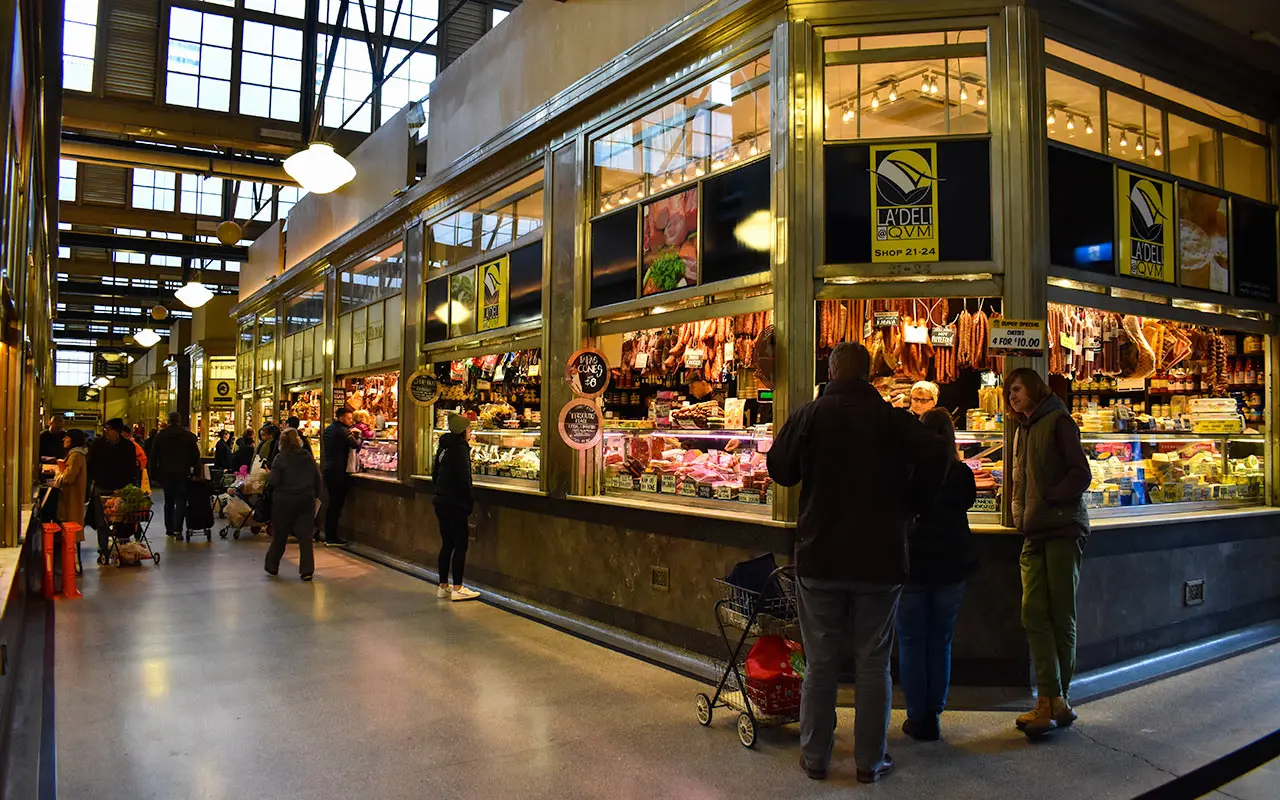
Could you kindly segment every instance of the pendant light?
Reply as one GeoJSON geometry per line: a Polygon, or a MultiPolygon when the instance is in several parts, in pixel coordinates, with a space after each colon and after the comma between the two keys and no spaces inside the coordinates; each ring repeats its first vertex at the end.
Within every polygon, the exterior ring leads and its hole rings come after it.
{"type": "Polygon", "coordinates": [[[871,108],[874,110],[878,109],[880,105],[880,101],[878,91],[877,89],[873,94],[873,97],[871,101],[871,108]]]}
{"type": "Polygon", "coordinates": [[[1094,132],[1094,128],[1091,121],[1091,118],[1087,117],[1085,119],[1085,130],[1086,134],[1092,135],[1094,132]]]}
{"type": "Polygon", "coordinates": [[[213,293],[201,283],[193,279],[175,292],[175,297],[185,305],[193,309],[200,308],[214,297],[213,293]]]}
{"type": "Polygon", "coordinates": [[[161,339],[160,335],[152,329],[145,328],[133,334],[134,341],[141,347],[148,348],[153,346],[158,343],[161,339]]]}
{"type": "Polygon", "coordinates": [[[986,105],[986,100],[985,91],[983,88],[979,88],[977,94],[977,105],[981,107],[986,105]]]}
{"type": "Polygon", "coordinates": [[[898,98],[898,83],[896,80],[892,82],[888,97],[890,103],[895,102],[898,98]]]}
{"type": "Polygon", "coordinates": [[[352,164],[336,152],[331,144],[315,141],[305,150],[298,152],[286,159],[283,166],[287,174],[309,193],[320,194],[331,193],[351,181],[356,175],[356,170],[352,164]]]}
{"type": "Polygon", "coordinates": [[[968,95],[967,90],[963,81],[960,81],[960,91],[959,95],[961,103],[968,100],[968,95]]]}

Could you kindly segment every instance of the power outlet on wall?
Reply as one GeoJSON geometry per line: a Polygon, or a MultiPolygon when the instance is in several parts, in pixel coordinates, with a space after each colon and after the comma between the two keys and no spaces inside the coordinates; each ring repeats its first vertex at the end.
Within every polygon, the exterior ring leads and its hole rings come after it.
{"type": "Polygon", "coordinates": [[[1184,606],[1193,606],[1203,604],[1205,596],[1204,578],[1184,582],[1183,592],[1184,602],[1184,606]]]}
{"type": "Polygon", "coordinates": [[[669,591],[670,587],[670,583],[669,568],[656,566],[651,566],[651,587],[656,590],[663,591],[669,591]]]}

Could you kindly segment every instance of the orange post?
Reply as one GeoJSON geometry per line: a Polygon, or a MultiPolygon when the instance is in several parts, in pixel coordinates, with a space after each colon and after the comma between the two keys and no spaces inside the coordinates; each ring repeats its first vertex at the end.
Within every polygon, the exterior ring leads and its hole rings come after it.
{"type": "Polygon", "coordinates": [[[83,530],[83,525],[75,523],[63,523],[61,527],[63,544],[62,557],[63,587],[62,596],[67,599],[82,598],[82,593],[77,589],[76,566],[76,556],[79,533],[83,530]]]}
{"type": "Polygon", "coordinates": [[[43,594],[46,599],[53,599],[55,595],[53,568],[54,564],[55,535],[61,530],[59,523],[42,523],[43,539],[44,572],[43,581],[43,594]]]}

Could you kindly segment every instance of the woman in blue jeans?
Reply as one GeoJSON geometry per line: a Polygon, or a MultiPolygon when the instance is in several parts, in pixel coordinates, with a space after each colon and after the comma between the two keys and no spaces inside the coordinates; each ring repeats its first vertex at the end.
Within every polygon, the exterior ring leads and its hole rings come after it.
{"type": "MultiPolygon", "coordinates": [[[[908,719],[903,723],[902,732],[921,741],[937,741],[940,737],[940,716],[946,704],[950,678],[951,648],[959,608],[964,594],[964,580],[977,566],[967,514],[976,497],[975,478],[967,465],[954,456],[948,467],[941,487],[934,496],[917,498],[917,507],[923,509],[909,535],[910,575],[900,597],[897,621],[900,685],[906,699],[908,719]]],[[[927,412],[920,421],[929,431],[946,440],[955,455],[955,428],[948,411],[938,408],[927,412]]]]}

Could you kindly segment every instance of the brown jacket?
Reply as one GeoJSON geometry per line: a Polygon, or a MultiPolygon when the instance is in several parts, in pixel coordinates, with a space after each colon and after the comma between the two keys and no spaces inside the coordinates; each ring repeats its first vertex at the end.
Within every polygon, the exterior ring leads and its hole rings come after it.
{"type": "MultiPolygon", "coordinates": [[[[82,448],[72,448],[67,455],[66,466],[57,483],[59,491],[57,514],[60,522],[85,525],[87,471],[86,462],[86,450],[82,448]]],[[[83,530],[78,538],[83,542],[83,530]]]]}

